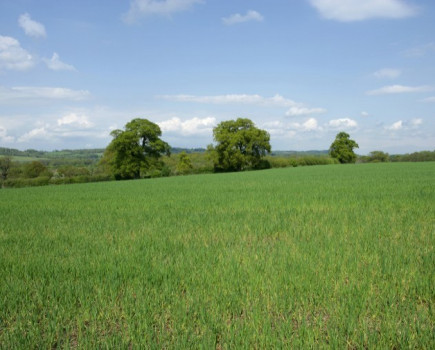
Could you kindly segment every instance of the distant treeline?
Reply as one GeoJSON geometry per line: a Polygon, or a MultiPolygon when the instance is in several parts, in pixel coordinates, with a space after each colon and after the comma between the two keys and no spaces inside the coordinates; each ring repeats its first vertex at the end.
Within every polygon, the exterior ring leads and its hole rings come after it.
{"type": "Polygon", "coordinates": [[[427,151],[415,152],[410,154],[396,155],[390,155],[390,161],[393,162],[420,162],[431,161],[435,161],[435,150],[433,151],[427,151]]]}
{"type": "MultiPolygon", "coordinates": [[[[0,187],[20,187],[91,182],[115,180],[113,176],[108,170],[107,165],[100,160],[105,149],[90,149],[53,151],[49,152],[30,150],[23,151],[0,147],[0,187]]],[[[172,148],[170,157],[162,156],[162,167],[151,169],[146,177],[160,177],[195,174],[214,173],[213,164],[205,149],[201,148],[190,149],[182,148],[172,148]]],[[[330,157],[327,151],[275,151],[262,159],[261,169],[337,164],[338,160],[330,157]]],[[[435,161],[435,151],[425,151],[393,156],[381,151],[373,151],[368,156],[358,156],[358,163],[389,162],[414,162],[435,161]]]]}
{"type": "Polygon", "coordinates": [[[271,156],[293,156],[297,157],[312,156],[328,156],[330,151],[326,150],[309,150],[307,151],[273,151],[271,152],[271,156]]]}
{"type": "Polygon", "coordinates": [[[49,159],[58,158],[75,158],[98,159],[103,155],[105,149],[86,149],[70,150],[38,151],[33,149],[29,149],[22,151],[15,149],[0,147],[0,155],[4,156],[19,157],[44,158],[51,158],[49,159]]]}
{"type": "Polygon", "coordinates": [[[359,156],[357,161],[361,163],[376,162],[418,162],[435,161],[435,151],[424,151],[416,152],[408,154],[388,155],[390,154],[380,151],[374,151],[369,153],[369,155],[365,156],[359,156]]]}
{"type": "MultiPolygon", "coordinates": [[[[88,149],[83,149],[71,150],[67,149],[63,150],[45,151],[39,151],[32,149],[28,149],[23,151],[16,149],[0,147],[0,156],[20,157],[43,158],[86,158],[97,159],[101,158],[105,150],[104,148],[88,149]]],[[[207,150],[204,148],[186,148],[174,147],[170,149],[172,154],[178,154],[182,152],[189,153],[203,153],[207,150]]]]}

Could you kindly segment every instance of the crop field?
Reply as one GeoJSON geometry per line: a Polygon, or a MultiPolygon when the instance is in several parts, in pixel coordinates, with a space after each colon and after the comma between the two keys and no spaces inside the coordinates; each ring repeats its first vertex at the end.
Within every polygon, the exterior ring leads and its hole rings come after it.
{"type": "Polygon", "coordinates": [[[144,180],[0,190],[0,349],[59,348],[195,348],[216,349],[315,348],[368,349],[435,348],[435,162],[315,166],[237,173],[185,176],[144,180]]]}

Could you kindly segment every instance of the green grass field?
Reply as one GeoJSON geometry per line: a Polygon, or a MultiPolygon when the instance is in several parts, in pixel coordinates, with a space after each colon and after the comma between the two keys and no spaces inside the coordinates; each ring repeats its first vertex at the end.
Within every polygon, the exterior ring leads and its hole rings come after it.
{"type": "Polygon", "coordinates": [[[214,175],[201,175],[132,181],[0,190],[0,349],[55,348],[259,348],[348,348],[433,349],[435,345],[435,252],[435,166],[434,162],[317,166],[214,175]]]}

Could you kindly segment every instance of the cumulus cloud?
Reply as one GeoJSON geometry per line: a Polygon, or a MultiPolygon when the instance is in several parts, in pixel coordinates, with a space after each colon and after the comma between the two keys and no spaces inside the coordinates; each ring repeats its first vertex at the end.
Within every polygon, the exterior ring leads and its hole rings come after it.
{"type": "Polygon", "coordinates": [[[388,68],[384,68],[375,72],[373,75],[377,78],[382,78],[393,79],[398,78],[401,74],[401,70],[397,69],[388,68]]]}
{"type": "Polygon", "coordinates": [[[395,19],[409,17],[417,14],[417,10],[414,6],[408,5],[404,0],[342,0],[309,0],[311,4],[320,14],[324,18],[343,22],[360,21],[375,18],[388,18],[395,19]]]}
{"type": "Polygon", "coordinates": [[[232,25],[246,22],[251,21],[256,21],[260,22],[263,21],[264,17],[259,13],[258,12],[253,10],[249,10],[245,15],[238,14],[233,14],[227,17],[223,18],[222,17],[222,22],[226,25],[232,25]]]}
{"type": "Polygon", "coordinates": [[[51,59],[44,59],[44,61],[49,69],[56,71],[66,70],[67,71],[75,71],[76,69],[72,65],[65,63],[61,61],[59,56],[56,52],[52,55],[51,59]]]}
{"type": "Polygon", "coordinates": [[[299,106],[293,106],[286,112],[286,116],[292,117],[295,116],[301,116],[313,114],[324,113],[326,112],[326,109],[320,108],[310,108],[299,106]]]}
{"type": "Polygon", "coordinates": [[[31,19],[30,14],[26,13],[20,16],[18,20],[19,25],[24,31],[26,35],[37,38],[40,37],[46,37],[46,33],[44,25],[31,19]]]}
{"type": "Polygon", "coordinates": [[[34,58],[24,49],[20,45],[19,41],[11,37],[5,36],[0,35],[0,70],[4,69],[11,70],[23,71],[33,67],[35,64],[34,58]]]}
{"type": "Polygon", "coordinates": [[[36,87],[28,86],[26,87],[14,87],[10,88],[0,87],[0,103],[22,102],[22,101],[38,99],[66,100],[75,101],[80,101],[88,99],[90,96],[90,92],[86,90],[74,90],[66,88],[54,87],[36,87]]]}
{"type": "Polygon", "coordinates": [[[368,112],[364,111],[362,111],[361,114],[362,117],[368,117],[370,114],[368,112]]]}
{"type": "Polygon", "coordinates": [[[211,133],[212,129],[216,124],[216,120],[214,117],[198,118],[197,117],[183,121],[179,117],[174,117],[169,120],[163,121],[158,123],[163,133],[164,132],[177,133],[183,135],[206,134],[211,133]]]}
{"type": "Polygon", "coordinates": [[[317,120],[314,118],[310,118],[300,125],[296,124],[294,125],[299,129],[303,131],[309,131],[318,130],[319,128],[317,120]]]}
{"type": "Polygon", "coordinates": [[[413,86],[415,87],[410,86],[396,85],[393,85],[389,86],[385,86],[381,88],[374,90],[369,91],[365,94],[370,95],[375,95],[394,94],[420,92],[424,92],[432,90],[432,87],[428,86],[413,86]]]}
{"type": "Polygon", "coordinates": [[[49,134],[45,127],[40,127],[42,128],[36,128],[24,134],[20,137],[18,138],[18,142],[23,143],[25,143],[35,139],[43,139],[47,138],[49,134]]]}
{"type": "Polygon", "coordinates": [[[295,106],[300,105],[294,101],[290,99],[285,98],[278,94],[270,98],[255,94],[251,95],[247,94],[230,94],[224,95],[204,96],[188,95],[183,94],[179,95],[167,95],[157,96],[160,98],[178,102],[189,102],[211,104],[245,104],[265,106],[269,106],[288,107],[295,106]]]}
{"type": "Polygon", "coordinates": [[[88,117],[85,115],[78,115],[75,113],[70,113],[57,120],[57,125],[60,126],[72,126],[82,128],[89,128],[93,126],[93,123],[90,122],[88,117]]]}
{"type": "Polygon", "coordinates": [[[403,128],[403,122],[404,121],[400,120],[394,123],[389,126],[386,127],[387,130],[395,131],[400,130],[403,128]]]}
{"type": "Polygon", "coordinates": [[[271,135],[276,136],[287,136],[292,137],[300,133],[322,131],[323,129],[315,118],[309,118],[303,122],[293,122],[271,121],[262,124],[262,127],[266,129],[271,135]]]}
{"type": "Polygon", "coordinates": [[[330,120],[328,123],[329,128],[336,129],[351,129],[357,127],[358,125],[356,121],[348,118],[342,118],[340,119],[330,120]]]}
{"type": "Polygon", "coordinates": [[[132,0],[130,3],[130,7],[128,12],[123,16],[124,21],[128,23],[132,23],[143,17],[151,15],[170,15],[177,12],[181,12],[187,10],[197,4],[203,3],[203,0],[132,0]]]}

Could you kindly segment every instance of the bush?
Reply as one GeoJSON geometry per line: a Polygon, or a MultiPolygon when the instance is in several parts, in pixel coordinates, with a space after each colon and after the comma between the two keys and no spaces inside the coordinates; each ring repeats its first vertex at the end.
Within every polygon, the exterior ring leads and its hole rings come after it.
{"type": "Polygon", "coordinates": [[[35,186],[44,186],[49,184],[50,182],[50,177],[48,176],[40,176],[42,177],[30,178],[25,178],[9,179],[5,181],[4,180],[3,186],[9,188],[19,188],[35,186]]]}
{"type": "Polygon", "coordinates": [[[270,162],[266,159],[261,159],[255,166],[254,168],[255,170],[259,170],[270,169],[271,167],[271,166],[270,162]]]}
{"type": "Polygon", "coordinates": [[[24,166],[23,172],[25,177],[28,178],[47,177],[51,177],[52,175],[50,171],[48,169],[42,162],[38,161],[31,161],[33,162],[26,163],[24,166]]]}

